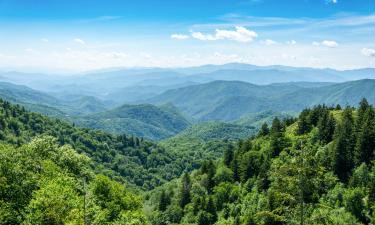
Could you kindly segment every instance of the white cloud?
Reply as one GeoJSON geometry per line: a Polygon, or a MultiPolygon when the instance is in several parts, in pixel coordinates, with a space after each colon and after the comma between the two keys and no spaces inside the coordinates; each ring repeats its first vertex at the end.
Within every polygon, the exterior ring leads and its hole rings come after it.
{"type": "Polygon", "coordinates": [[[324,46],[331,48],[335,48],[338,47],[339,44],[335,41],[328,40],[324,40],[321,44],[324,46]]]}
{"type": "Polygon", "coordinates": [[[200,32],[192,32],[192,37],[199,40],[206,41],[213,41],[218,39],[212,35],[208,34],[204,34],[200,32]]]}
{"type": "Polygon", "coordinates": [[[371,57],[375,57],[375,49],[371,48],[363,48],[361,51],[361,53],[365,56],[371,57]]]}
{"type": "Polygon", "coordinates": [[[206,41],[225,40],[229,40],[241,42],[250,42],[254,40],[258,35],[257,33],[244,27],[240,26],[236,26],[234,30],[228,30],[216,29],[214,35],[210,34],[204,34],[200,32],[192,32],[192,37],[196,39],[206,41]]]}
{"type": "Polygon", "coordinates": [[[335,48],[339,46],[339,44],[335,41],[329,40],[325,40],[321,42],[317,42],[315,41],[311,44],[314,46],[323,46],[331,48],[335,48]]]}
{"type": "Polygon", "coordinates": [[[188,35],[178,34],[172,34],[171,37],[172,39],[183,40],[187,39],[190,37],[188,35]]]}
{"type": "Polygon", "coordinates": [[[46,42],[46,43],[50,41],[46,38],[42,38],[41,40],[42,42],[46,42]]]}
{"type": "Polygon", "coordinates": [[[320,43],[315,41],[311,43],[313,44],[311,45],[316,46],[320,46],[320,43]]]}
{"type": "Polygon", "coordinates": [[[337,4],[338,2],[338,0],[326,0],[327,5],[328,4],[332,3],[333,4],[337,4]]]}
{"type": "Polygon", "coordinates": [[[277,44],[277,42],[270,39],[265,39],[267,40],[262,40],[261,43],[268,46],[277,44]]]}
{"type": "Polygon", "coordinates": [[[86,44],[84,40],[83,42],[83,40],[79,38],[75,38],[74,41],[75,42],[79,44],[84,45],[86,44]]]}
{"type": "Polygon", "coordinates": [[[288,45],[294,45],[298,43],[294,40],[291,40],[286,42],[288,45]]]}

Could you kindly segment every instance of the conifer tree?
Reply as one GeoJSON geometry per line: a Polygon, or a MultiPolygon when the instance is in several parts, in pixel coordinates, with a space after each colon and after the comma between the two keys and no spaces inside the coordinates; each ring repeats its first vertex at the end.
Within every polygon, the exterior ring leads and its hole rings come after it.
{"type": "Polygon", "coordinates": [[[318,135],[319,139],[322,143],[326,144],[332,141],[335,129],[335,120],[331,113],[328,110],[324,110],[326,111],[323,111],[318,123],[317,128],[318,126],[318,135]]]}
{"type": "Polygon", "coordinates": [[[310,115],[311,111],[310,109],[306,109],[302,111],[299,117],[298,124],[297,134],[300,135],[302,135],[306,133],[310,132],[310,131],[312,127],[310,119],[310,115]]]}
{"type": "Polygon", "coordinates": [[[163,189],[160,196],[159,203],[159,211],[165,211],[168,206],[169,205],[171,201],[170,196],[166,193],[167,192],[163,189]]]}
{"type": "Polygon", "coordinates": [[[276,117],[273,121],[270,133],[271,138],[270,145],[270,149],[272,157],[278,156],[283,149],[287,146],[287,142],[284,135],[284,131],[285,129],[283,125],[280,120],[276,117]]]}
{"type": "Polygon", "coordinates": [[[357,127],[357,131],[356,152],[356,164],[359,165],[363,162],[367,164],[368,165],[370,165],[371,161],[374,157],[375,145],[375,111],[372,107],[368,107],[365,113],[361,112],[361,114],[359,109],[358,112],[358,119],[356,120],[362,120],[357,124],[362,123],[361,127],[357,127]]]}
{"type": "Polygon", "coordinates": [[[182,178],[181,186],[180,191],[180,198],[179,203],[181,208],[184,208],[189,202],[190,204],[191,198],[190,190],[191,188],[191,182],[190,175],[187,173],[185,173],[182,178]]]}
{"type": "Polygon", "coordinates": [[[229,145],[227,149],[226,149],[224,153],[224,157],[223,161],[226,166],[229,167],[234,157],[234,155],[233,146],[231,145],[229,145]]]}
{"type": "Polygon", "coordinates": [[[268,135],[270,131],[267,123],[263,123],[263,124],[259,132],[258,136],[264,136],[268,135]]]}
{"type": "Polygon", "coordinates": [[[337,125],[334,136],[333,155],[333,167],[334,171],[339,178],[343,182],[347,182],[347,181],[354,166],[354,156],[355,140],[354,131],[354,124],[352,112],[352,109],[348,107],[344,110],[343,115],[342,122],[337,125]]]}

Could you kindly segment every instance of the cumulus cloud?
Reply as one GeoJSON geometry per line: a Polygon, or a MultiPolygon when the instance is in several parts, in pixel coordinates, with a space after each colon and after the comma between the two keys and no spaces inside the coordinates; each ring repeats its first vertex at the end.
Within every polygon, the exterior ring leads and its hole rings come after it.
{"type": "Polygon", "coordinates": [[[75,42],[79,44],[84,45],[86,44],[84,40],[83,42],[83,40],[79,38],[75,38],[74,41],[75,42]]]}
{"type": "Polygon", "coordinates": [[[331,48],[335,48],[338,47],[338,43],[334,41],[328,40],[324,40],[321,44],[324,46],[331,48]]]}
{"type": "Polygon", "coordinates": [[[371,48],[363,48],[361,51],[361,53],[365,56],[371,57],[375,57],[375,49],[371,48]]]}
{"type": "Polygon", "coordinates": [[[265,39],[267,40],[262,40],[261,43],[268,46],[277,44],[277,42],[270,39],[265,39]]]}
{"type": "Polygon", "coordinates": [[[210,34],[204,34],[200,32],[192,32],[192,37],[199,40],[206,41],[210,41],[219,40],[216,37],[210,34]]]}
{"type": "Polygon", "coordinates": [[[321,42],[316,42],[315,40],[312,44],[312,45],[317,46],[322,46],[331,48],[335,48],[339,46],[339,44],[335,41],[329,40],[325,40],[321,42]]]}
{"type": "Polygon", "coordinates": [[[192,32],[192,37],[199,40],[205,41],[226,40],[230,40],[240,42],[250,42],[254,40],[258,35],[257,33],[244,27],[240,26],[236,26],[234,30],[227,30],[217,29],[215,30],[215,34],[204,34],[200,32],[192,32]]]}
{"type": "Polygon", "coordinates": [[[41,40],[42,42],[46,42],[46,43],[50,41],[46,38],[42,38],[41,40]]]}
{"type": "Polygon", "coordinates": [[[187,39],[190,37],[188,35],[178,34],[172,34],[171,37],[172,39],[183,40],[187,39]]]}
{"type": "Polygon", "coordinates": [[[288,45],[294,45],[298,43],[294,40],[291,40],[286,42],[288,45]]]}

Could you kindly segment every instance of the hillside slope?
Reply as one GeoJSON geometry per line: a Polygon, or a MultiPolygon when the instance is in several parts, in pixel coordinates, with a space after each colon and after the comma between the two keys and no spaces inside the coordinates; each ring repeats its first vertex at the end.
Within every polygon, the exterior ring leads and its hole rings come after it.
{"type": "Polygon", "coordinates": [[[368,98],[370,103],[375,103],[375,80],[366,79],[336,84],[326,84],[308,85],[305,83],[295,83],[275,84],[262,86],[236,81],[218,81],[171,90],[148,100],[151,103],[157,104],[170,102],[178,107],[184,112],[199,120],[218,120],[227,121],[236,120],[248,115],[265,111],[290,112],[300,112],[303,108],[321,104],[334,105],[338,104],[347,105],[354,105],[363,97],[368,98]]]}
{"type": "Polygon", "coordinates": [[[78,125],[120,134],[125,133],[156,140],[161,139],[175,135],[189,126],[190,122],[181,115],[178,112],[167,107],[159,107],[148,104],[144,104],[142,105],[124,105],[117,108],[100,113],[87,116],[76,121],[78,125]]]}

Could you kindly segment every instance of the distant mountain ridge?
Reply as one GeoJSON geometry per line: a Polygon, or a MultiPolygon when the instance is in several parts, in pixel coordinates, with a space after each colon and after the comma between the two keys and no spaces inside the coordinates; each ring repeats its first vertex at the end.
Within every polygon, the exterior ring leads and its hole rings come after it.
{"type": "Polygon", "coordinates": [[[74,95],[93,96],[105,101],[115,101],[118,105],[150,98],[150,94],[160,94],[160,91],[165,91],[184,86],[194,83],[201,84],[219,80],[234,81],[242,81],[260,85],[267,85],[273,83],[300,82],[344,82],[363,79],[375,79],[375,69],[369,68],[342,71],[331,69],[323,69],[300,67],[293,67],[276,65],[268,66],[260,66],[238,63],[230,63],[221,65],[206,65],[194,67],[178,68],[120,68],[106,69],[73,75],[67,76],[30,73],[31,74],[12,72],[0,72],[0,81],[10,82],[12,83],[26,85],[34,89],[49,93],[54,96],[63,94],[67,92],[74,95]],[[139,90],[130,92],[125,89],[131,89],[136,86],[139,90]],[[153,86],[153,91],[148,90],[149,86],[153,86]]]}
{"type": "Polygon", "coordinates": [[[159,104],[172,103],[188,114],[196,119],[205,121],[212,120],[230,121],[237,120],[246,115],[263,111],[292,112],[298,112],[304,108],[319,104],[336,105],[336,104],[347,105],[355,105],[362,98],[367,98],[370,103],[375,103],[375,80],[365,79],[364,80],[352,81],[336,84],[325,84],[319,83],[316,85],[298,85],[298,83],[274,84],[261,86],[237,81],[218,81],[171,90],[146,101],[153,104],[159,104]]]}

